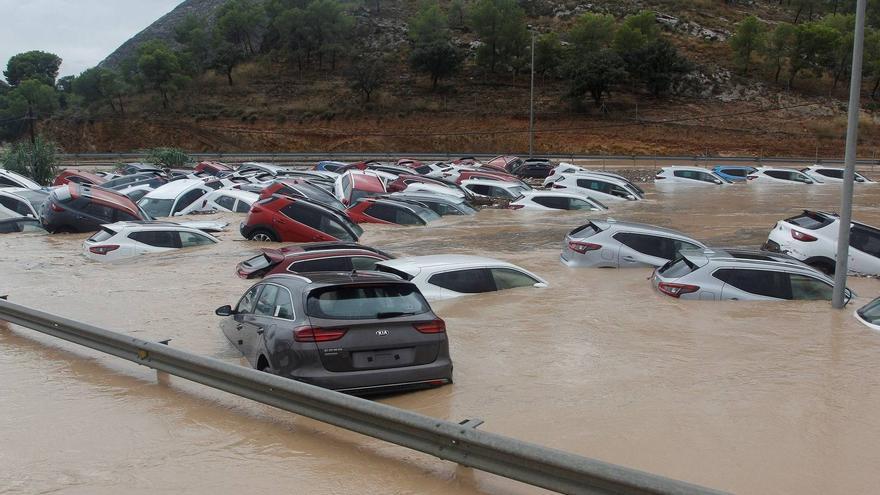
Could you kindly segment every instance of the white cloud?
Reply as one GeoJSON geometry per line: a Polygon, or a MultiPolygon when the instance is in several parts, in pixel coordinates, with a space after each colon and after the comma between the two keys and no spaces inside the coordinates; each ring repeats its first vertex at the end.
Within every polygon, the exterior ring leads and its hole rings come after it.
{"type": "Polygon", "coordinates": [[[0,67],[5,70],[6,64],[10,57],[18,53],[33,50],[40,50],[55,53],[63,59],[60,75],[75,75],[97,64],[125,41],[174,8],[182,0],[0,0],[0,12],[3,20],[0,24],[0,67]]]}

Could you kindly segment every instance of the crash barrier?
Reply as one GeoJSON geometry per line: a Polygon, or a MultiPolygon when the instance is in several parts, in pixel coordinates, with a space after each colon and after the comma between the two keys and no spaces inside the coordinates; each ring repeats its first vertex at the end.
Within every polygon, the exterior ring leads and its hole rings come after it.
{"type": "Polygon", "coordinates": [[[483,421],[472,419],[457,423],[433,418],[397,408],[175,349],[163,343],[146,341],[9,302],[0,299],[0,319],[161,371],[310,418],[461,464],[532,485],[567,494],[713,494],[721,492],[576,455],[476,429],[483,421]]]}
{"type": "MultiPolygon", "coordinates": [[[[333,160],[347,162],[366,160],[390,160],[395,161],[402,157],[425,161],[447,161],[465,157],[471,157],[483,160],[492,159],[500,154],[472,153],[417,153],[395,152],[376,153],[366,152],[326,152],[277,153],[265,152],[205,153],[190,153],[191,158],[198,161],[213,160],[235,163],[250,161],[293,164],[314,164],[322,160],[333,160]]],[[[539,154],[540,157],[555,160],[608,162],[632,162],[635,166],[640,163],[655,162],[659,165],[668,164],[695,164],[699,166],[713,166],[721,164],[754,163],[802,165],[807,166],[817,163],[843,165],[843,158],[745,156],[731,157],[700,155],[682,156],[624,155],[548,154],[539,154]]],[[[147,159],[147,153],[133,152],[129,153],[78,153],[57,155],[59,162],[65,165],[84,164],[110,166],[120,163],[147,159]]],[[[857,165],[861,167],[873,167],[879,163],[874,157],[857,159],[857,165]]]]}

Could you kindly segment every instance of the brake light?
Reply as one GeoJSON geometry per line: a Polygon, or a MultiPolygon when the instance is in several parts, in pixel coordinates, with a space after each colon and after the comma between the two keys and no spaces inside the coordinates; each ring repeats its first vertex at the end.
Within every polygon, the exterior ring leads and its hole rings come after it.
{"type": "Polygon", "coordinates": [[[508,204],[508,209],[515,210],[517,210],[525,207],[525,205],[508,204]]]}
{"type": "Polygon", "coordinates": [[[554,168],[553,171],[552,169],[548,175],[550,176],[554,175],[556,171],[555,170],[554,168]]]}
{"type": "Polygon", "coordinates": [[[804,242],[812,242],[817,240],[817,238],[808,234],[798,231],[794,229],[791,229],[791,236],[795,239],[804,242]]]}
{"type": "Polygon", "coordinates": [[[552,188],[555,189],[562,189],[566,188],[566,186],[558,184],[559,183],[553,183],[552,188]]]}
{"type": "Polygon", "coordinates": [[[432,334],[445,333],[446,330],[445,321],[439,318],[432,321],[426,322],[414,323],[413,325],[415,329],[424,334],[432,334]]]}
{"type": "Polygon", "coordinates": [[[117,245],[101,245],[99,246],[93,246],[89,248],[90,252],[96,254],[101,255],[105,255],[110,252],[117,250],[121,246],[117,245]]]}
{"type": "Polygon", "coordinates": [[[572,250],[581,254],[584,254],[589,251],[593,251],[601,249],[602,245],[592,243],[576,241],[568,241],[568,247],[572,250]]]}
{"type": "Polygon", "coordinates": [[[57,204],[53,202],[53,203],[50,204],[51,208],[52,211],[59,212],[63,212],[66,210],[57,204]]]}
{"type": "Polygon", "coordinates": [[[339,340],[347,333],[347,329],[343,328],[326,328],[307,326],[301,326],[303,327],[298,327],[293,330],[293,334],[295,342],[326,342],[339,340]]]}
{"type": "Polygon", "coordinates": [[[658,284],[658,289],[665,294],[677,298],[684,294],[692,293],[698,291],[701,287],[693,285],[662,282],[658,284]]]}

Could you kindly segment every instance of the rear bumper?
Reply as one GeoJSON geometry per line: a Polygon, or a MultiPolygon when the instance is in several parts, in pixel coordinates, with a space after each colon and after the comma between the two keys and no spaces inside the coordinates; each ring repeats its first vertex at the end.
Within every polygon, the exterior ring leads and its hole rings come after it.
{"type": "Polygon", "coordinates": [[[776,253],[781,253],[782,251],[780,244],[775,241],[769,239],[762,245],[761,249],[765,251],[776,253]]]}
{"type": "Polygon", "coordinates": [[[347,372],[334,372],[310,367],[291,370],[289,374],[283,376],[299,381],[325,388],[358,395],[374,394],[434,387],[452,383],[452,374],[453,366],[451,360],[447,357],[441,357],[432,363],[422,365],[372,370],[363,370],[347,372]]]}

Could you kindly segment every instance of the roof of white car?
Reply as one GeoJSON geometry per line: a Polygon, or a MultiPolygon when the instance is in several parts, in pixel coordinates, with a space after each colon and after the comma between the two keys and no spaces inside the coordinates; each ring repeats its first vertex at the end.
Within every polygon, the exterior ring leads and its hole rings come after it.
{"type": "Polygon", "coordinates": [[[197,186],[204,185],[204,181],[200,179],[181,179],[170,182],[159,187],[147,194],[144,198],[159,199],[175,199],[183,193],[197,186]]]}
{"type": "Polygon", "coordinates": [[[760,172],[773,171],[780,171],[791,172],[802,173],[801,171],[796,169],[783,167],[758,167],[757,166],[756,171],[760,172]]]}
{"type": "Polygon", "coordinates": [[[40,188],[39,184],[38,184],[29,178],[15,172],[0,168],[0,175],[5,175],[10,177],[14,179],[19,182],[21,182],[31,188],[40,188]]]}
{"type": "Polygon", "coordinates": [[[401,258],[386,260],[381,262],[382,265],[413,275],[419,273],[422,269],[447,268],[455,269],[466,268],[499,267],[510,267],[522,270],[514,264],[492,258],[469,255],[444,254],[446,255],[432,255],[401,258]]]}
{"type": "Polygon", "coordinates": [[[618,221],[611,218],[604,220],[593,220],[592,223],[603,230],[611,228],[615,230],[624,230],[637,231],[647,233],[652,233],[665,234],[670,236],[683,238],[691,240],[701,245],[705,244],[680,231],[664,227],[648,224],[634,222],[618,221]]]}
{"type": "Polygon", "coordinates": [[[586,178],[591,178],[606,181],[610,183],[614,183],[617,185],[623,184],[627,184],[629,182],[627,180],[618,176],[600,172],[577,170],[573,175],[577,177],[586,178]]]}
{"type": "Polygon", "coordinates": [[[213,198],[223,195],[232,197],[238,199],[253,202],[259,199],[259,194],[252,192],[239,189],[219,189],[209,193],[208,197],[213,198]]]}
{"type": "Polygon", "coordinates": [[[461,182],[462,186],[478,184],[481,185],[490,185],[507,189],[515,187],[521,188],[523,184],[514,182],[491,179],[481,178],[473,178],[461,182]]]}
{"type": "Polygon", "coordinates": [[[145,231],[156,230],[160,230],[164,231],[171,230],[177,230],[202,233],[206,233],[198,229],[173,222],[155,221],[146,221],[142,222],[134,221],[124,221],[111,224],[104,224],[101,226],[117,232],[124,230],[141,230],[145,231]]]}
{"type": "Polygon", "coordinates": [[[525,198],[544,197],[559,197],[581,199],[591,199],[587,195],[567,192],[560,192],[544,190],[534,190],[526,191],[522,193],[525,198]]]}
{"type": "Polygon", "coordinates": [[[662,167],[660,171],[665,171],[669,170],[670,171],[675,170],[694,171],[705,172],[714,175],[713,171],[705,168],[693,166],[686,166],[675,165],[671,166],[662,167]]]}

